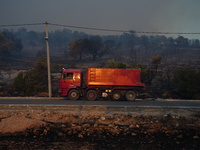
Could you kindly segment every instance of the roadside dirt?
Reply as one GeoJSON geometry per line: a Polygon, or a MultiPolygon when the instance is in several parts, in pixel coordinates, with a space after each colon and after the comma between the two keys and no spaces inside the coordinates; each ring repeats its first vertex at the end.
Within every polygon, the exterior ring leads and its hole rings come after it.
{"type": "Polygon", "coordinates": [[[163,116],[158,116],[131,114],[121,114],[117,113],[111,114],[100,113],[96,112],[87,114],[68,113],[63,111],[58,112],[52,111],[40,111],[36,112],[28,111],[19,111],[11,112],[8,111],[0,113],[0,149],[74,149],[72,150],[81,149],[146,149],[200,149],[200,116],[181,116],[168,114],[163,116]]]}

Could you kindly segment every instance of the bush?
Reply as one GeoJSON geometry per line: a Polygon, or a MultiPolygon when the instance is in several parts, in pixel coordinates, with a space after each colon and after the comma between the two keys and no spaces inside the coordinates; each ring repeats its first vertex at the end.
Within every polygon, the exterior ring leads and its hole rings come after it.
{"type": "Polygon", "coordinates": [[[112,59],[113,60],[109,60],[108,59],[106,68],[113,68],[124,69],[128,68],[125,66],[127,65],[121,62],[117,63],[116,61],[112,59]]]}
{"type": "Polygon", "coordinates": [[[174,77],[172,81],[172,85],[174,89],[175,90],[177,95],[181,98],[186,99],[200,99],[200,92],[199,94],[200,88],[200,72],[198,72],[194,70],[187,68],[179,68],[175,71],[174,76],[174,77]]]}
{"type": "Polygon", "coordinates": [[[25,73],[19,73],[17,77],[15,79],[13,83],[12,88],[14,92],[21,96],[32,96],[37,94],[41,92],[47,92],[48,88],[48,80],[47,71],[46,58],[40,58],[36,63],[35,67],[31,70],[25,73]]]}

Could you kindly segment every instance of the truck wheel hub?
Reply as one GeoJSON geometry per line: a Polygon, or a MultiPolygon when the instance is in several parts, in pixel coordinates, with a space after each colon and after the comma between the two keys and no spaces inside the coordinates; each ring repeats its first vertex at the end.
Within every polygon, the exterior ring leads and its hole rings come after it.
{"type": "Polygon", "coordinates": [[[131,98],[133,97],[133,94],[129,94],[128,97],[131,98]]]}
{"type": "Polygon", "coordinates": [[[114,94],[114,98],[118,99],[120,96],[119,94],[114,94]]]}
{"type": "Polygon", "coordinates": [[[73,97],[76,97],[77,96],[76,92],[74,92],[70,95],[73,97]]]}
{"type": "Polygon", "coordinates": [[[89,95],[87,95],[91,98],[93,98],[95,96],[94,93],[89,93],[89,95]]]}

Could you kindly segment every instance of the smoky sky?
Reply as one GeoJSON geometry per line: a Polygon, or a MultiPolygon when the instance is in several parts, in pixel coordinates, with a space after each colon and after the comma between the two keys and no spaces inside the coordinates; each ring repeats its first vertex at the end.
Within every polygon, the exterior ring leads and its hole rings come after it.
{"type": "MultiPolygon", "coordinates": [[[[200,10],[199,8],[200,4],[200,0],[0,0],[0,25],[7,24],[36,23],[46,21],[53,23],[71,25],[89,27],[103,28],[124,30],[147,31],[174,32],[200,32],[200,16],[199,18],[200,10]]],[[[87,32],[93,32],[99,34],[100,31],[84,31],[87,32]]]]}

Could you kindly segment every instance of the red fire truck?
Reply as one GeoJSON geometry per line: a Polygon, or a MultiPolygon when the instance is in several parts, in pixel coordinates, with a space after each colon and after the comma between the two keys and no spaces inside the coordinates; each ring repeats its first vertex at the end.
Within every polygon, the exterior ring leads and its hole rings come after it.
{"type": "Polygon", "coordinates": [[[70,99],[72,100],[76,100],[80,98],[80,97],[84,97],[88,99],[89,100],[94,100],[102,98],[110,98],[113,100],[120,100],[124,98],[129,101],[134,101],[138,93],[136,89],[142,88],[146,85],[140,81],[140,70],[138,69],[117,69],[97,68],[89,68],[83,71],[79,69],[63,69],[61,73],[62,75],[60,81],[60,89],[59,91],[62,96],[66,96],[70,99]]]}

